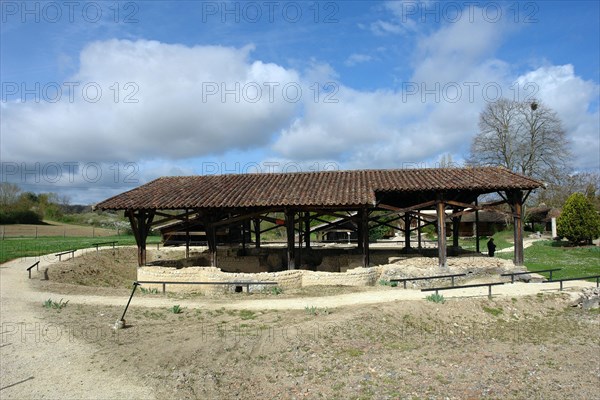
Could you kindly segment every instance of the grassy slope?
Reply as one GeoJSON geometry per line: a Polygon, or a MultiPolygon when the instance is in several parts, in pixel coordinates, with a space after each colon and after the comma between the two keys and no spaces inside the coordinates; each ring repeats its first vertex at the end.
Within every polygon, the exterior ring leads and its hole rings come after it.
{"type": "MultiPolygon", "coordinates": [[[[528,270],[536,270],[552,268],[562,268],[562,270],[553,273],[553,279],[582,276],[595,275],[600,274],[600,247],[596,246],[574,247],[567,246],[565,243],[549,241],[539,241],[524,250],[525,264],[528,270]]],[[[512,254],[507,253],[503,254],[498,254],[501,258],[512,259],[512,254]]],[[[550,276],[546,273],[541,275],[550,276]]]]}
{"type": "MultiPolygon", "coordinates": [[[[0,263],[13,259],[21,257],[38,256],[74,249],[79,249],[92,247],[92,244],[97,243],[113,241],[118,241],[118,245],[135,245],[135,240],[133,236],[110,236],[106,237],[59,237],[17,238],[7,238],[0,241],[0,263]]],[[[152,244],[160,241],[160,237],[154,236],[149,236],[147,243],[152,244]]]]}
{"type": "MultiPolygon", "coordinates": [[[[493,235],[494,241],[496,245],[496,250],[501,250],[513,246],[514,241],[512,229],[498,232],[493,235]]],[[[459,245],[464,249],[475,250],[475,238],[460,238],[459,245]]],[[[487,241],[490,239],[486,236],[482,236],[479,241],[480,243],[480,252],[487,252],[487,241]]]]}

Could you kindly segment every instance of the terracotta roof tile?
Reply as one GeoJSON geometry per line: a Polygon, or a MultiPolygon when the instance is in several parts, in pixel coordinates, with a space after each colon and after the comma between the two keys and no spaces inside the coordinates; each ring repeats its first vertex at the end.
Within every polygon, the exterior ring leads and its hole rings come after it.
{"type": "Polygon", "coordinates": [[[374,205],[377,192],[412,192],[442,190],[448,191],[469,190],[483,193],[511,189],[534,189],[543,185],[542,183],[499,167],[481,167],[474,168],[333,171],[302,173],[286,173],[165,177],[159,178],[146,184],[108,199],[96,205],[96,208],[105,210],[146,209],[223,208],[285,206],[351,206],[374,205]]]}

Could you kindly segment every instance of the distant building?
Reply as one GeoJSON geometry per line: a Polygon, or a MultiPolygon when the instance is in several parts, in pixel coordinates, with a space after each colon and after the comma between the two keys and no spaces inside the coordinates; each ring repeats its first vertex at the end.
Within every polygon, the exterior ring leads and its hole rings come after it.
{"type": "MultiPolygon", "coordinates": [[[[478,222],[480,236],[491,236],[495,233],[506,229],[509,222],[507,215],[501,212],[487,211],[479,211],[479,224],[478,222]]],[[[471,213],[468,213],[462,216],[459,226],[459,236],[464,237],[468,237],[475,236],[476,228],[476,216],[475,211],[471,213]]],[[[452,227],[451,221],[447,221],[447,229],[448,235],[451,231],[452,227]]]]}
{"type": "Polygon", "coordinates": [[[544,204],[539,205],[541,206],[531,208],[527,211],[526,222],[530,224],[532,231],[534,230],[534,224],[544,224],[544,231],[551,231],[552,227],[552,218],[558,218],[561,213],[561,209],[549,207],[544,204]]]}
{"type": "MultiPolygon", "coordinates": [[[[178,246],[186,244],[186,238],[185,221],[174,221],[154,228],[154,230],[159,232],[164,246],[178,246]]],[[[217,229],[215,233],[216,237],[218,243],[241,243],[243,239],[241,226],[230,226],[217,229]]],[[[189,230],[190,242],[190,246],[207,246],[207,238],[205,229],[202,224],[198,224],[189,230]]],[[[245,232],[246,238],[246,242],[250,243],[251,239],[250,234],[250,229],[246,227],[245,232]]]]}

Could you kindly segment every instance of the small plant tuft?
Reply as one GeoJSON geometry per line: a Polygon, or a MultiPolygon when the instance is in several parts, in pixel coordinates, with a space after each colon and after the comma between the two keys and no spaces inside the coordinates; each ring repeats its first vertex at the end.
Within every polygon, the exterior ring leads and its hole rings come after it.
{"type": "Polygon", "coordinates": [[[254,312],[249,310],[240,310],[239,313],[240,318],[243,320],[252,320],[256,318],[256,316],[254,312]]]}
{"type": "Polygon", "coordinates": [[[320,308],[313,306],[305,306],[305,313],[311,315],[315,316],[320,315],[327,315],[331,314],[331,310],[328,309],[330,308],[324,307],[325,308],[320,308]]]}
{"type": "Polygon", "coordinates": [[[66,307],[69,301],[63,302],[63,299],[60,299],[59,302],[56,302],[51,299],[47,299],[43,304],[44,309],[45,308],[50,308],[60,310],[65,307],[66,307]]]}
{"type": "Polygon", "coordinates": [[[169,309],[172,313],[177,314],[179,314],[183,312],[183,308],[180,307],[180,305],[175,305],[169,309]]]}
{"type": "Polygon", "coordinates": [[[398,286],[398,282],[390,282],[389,280],[383,279],[381,279],[378,281],[379,285],[386,286],[396,287],[398,286]]]}
{"type": "Polygon", "coordinates": [[[488,313],[496,317],[503,313],[503,309],[501,307],[497,308],[483,306],[483,310],[487,313],[488,313]]]}
{"type": "Polygon", "coordinates": [[[276,295],[282,294],[283,293],[283,289],[281,287],[277,286],[271,288],[271,294],[276,295]]]}
{"type": "Polygon", "coordinates": [[[429,301],[436,303],[442,304],[445,303],[445,299],[444,299],[443,295],[438,294],[437,292],[426,297],[426,300],[429,301]]]}

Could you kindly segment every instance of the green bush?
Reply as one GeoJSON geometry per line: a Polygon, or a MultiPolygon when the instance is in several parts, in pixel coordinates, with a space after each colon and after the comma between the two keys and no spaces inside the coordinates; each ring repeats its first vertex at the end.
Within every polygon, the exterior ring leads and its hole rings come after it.
{"type": "Polygon", "coordinates": [[[39,215],[33,211],[25,210],[15,210],[11,211],[0,211],[0,224],[39,224],[42,222],[39,215]]]}
{"type": "Polygon", "coordinates": [[[557,232],[558,236],[567,238],[571,244],[578,244],[582,242],[591,243],[592,240],[600,236],[600,217],[587,197],[580,193],[574,193],[566,201],[561,214],[557,220],[557,232]]]}

